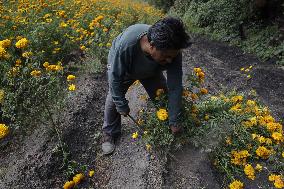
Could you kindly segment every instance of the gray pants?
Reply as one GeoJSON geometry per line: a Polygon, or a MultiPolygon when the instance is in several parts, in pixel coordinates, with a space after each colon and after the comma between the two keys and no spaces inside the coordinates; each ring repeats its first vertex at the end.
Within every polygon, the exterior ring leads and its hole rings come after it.
{"type": "MultiPolygon", "coordinates": [[[[104,113],[104,121],[102,129],[103,129],[103,132],[112,136],[116,136],[120,134],[121,132],[121,115],[117,112],[116,108],[109,90],[106,99],[104,113]]],[[[166,84],[166,80],[162,72],[156,74],[156,76],[145,79],[139,80],[140,82],[143,86],[148,94],[151,100],[155,100],[155,94],[157,89],[167,89],[166,84]]],[[[133,84],[135,80],[128,80],[123,83],[123,88],[122,86],[123,94],[125,95],[129,87],[133,84]]]]}

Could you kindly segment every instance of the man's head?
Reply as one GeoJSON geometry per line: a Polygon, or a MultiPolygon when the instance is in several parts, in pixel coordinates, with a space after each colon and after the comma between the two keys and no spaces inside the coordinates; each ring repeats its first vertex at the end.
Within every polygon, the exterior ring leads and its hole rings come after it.
{"type": "Polygon", "coordinates": [[[186,48],[191,45],[190,40],[190,38],[186,32],[183,24],[181,20],[177,18],[170,17],[166,17],[166,18],[160,20],[150,27],[148,31],[147,37],[150,44],[149,52],[148,52],[154,60],[163,65],[172,62],[173,59],[177,56],[181,49],[186,48]]]}

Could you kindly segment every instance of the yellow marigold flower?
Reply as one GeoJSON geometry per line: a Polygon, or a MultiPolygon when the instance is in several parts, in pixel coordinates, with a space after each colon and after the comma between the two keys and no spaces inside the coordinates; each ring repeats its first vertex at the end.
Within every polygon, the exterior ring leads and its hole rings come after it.
{"type": "Polygon", "coordinates": [[[226,137],[226,141],[225,139],[226,143],[226,144],[231,145],[232,144],[231,137],[226,137]]]}
{"type": "Polygon", "coordinates": [[[75,184],[79,184],[84,178],[84,175],[81,173],[77,174],[73,177],[73,180],[75,184]]]}
{"type": "Polygon", "coordinates": [[[205,77],[205,73],[203,72],[199,72],[195,74],[200,78],[198,79],[203,80],[205,77]]]}
{"type": "Polygon", "coordinates": [[[256,102],[252,100],[247,100],[246,105],[252,107],[254,107],[256,104],[256,102]]]}
{"type": "Polygon", "coordinates": [[[283,136],[281,133],[277,132],[273,132],[272,134],[272,138],[276,141],[278,142],[282,140],[283,136]]]}
{"type": "Polygon", "coordinates": [[[24,52],[23,54],[22,52],[22,57],[29,58],[34,54],[31,52],[24,52]]]}
{"type": "Polygon", "coordinates": [[[263,146],[259,146],[257,150],[256,151],[257,156],[262,157],[260,158],[266,159],[270,156],[271,152],[271,150],[269,150],[265,147],[263,146]]]}
{"type": "Polygon", "coordinates": [[[3,58],[5,58],[6,54],[7,56],[7,51],[5,49],[5,47],[4,49],[1,45],[0,48],[0,59],[3,58]]]}
{"type": "Polygon", "coordinates": [[[237,180],[235,180],[229,185],[229,189],[243,189],[244,185],[241,181],[237,180]]]}
{"type": "Polygon", "coordinates": [[[152,146],[150,144],[146,144],[146,150],[149,151],[151,150],[152,146]]]}
{"type": "Polygon", "coordinates": [[[269,175],[268,179],[270,180],[268,181],[275,181],[276,177],[278,176],[274,174],[270,174],[272,175],[269,175]]]}
{"type": "Polygon", "coordinates": [[[89,173],[89,177],[93,177],[95,172],[94,170],[90,170],[89,173]]]}
{"type": "Polygon", "coordinates": [[[231,99],[232,102],[234,103],[238,103],[243,101],[243,96],[239,95],[235,96],[234,95],[231,99]]]}
{"type": "Polygon", "coordinates": [[[255,168],[256,170],[260,172],[261,170],[262,172],[262,168],[263,168],[260,164],[257,164],[255,168]]]}
{"type": "Polygon", "coordinates": [[[37,70],[33,70],[30,74],[32,76],[37,77],[41,75],[41,71],[37,70]]]}
{"type": "Polygon", "coordinates": [[[26,38],[24,38],[20,39],[17,43],[16,41],[15,47],[16,45],[16,48],[23,48],[27,47],[27,46],[29,42],[26,38]]]}
{"type": "Polygon", "coordinates": [[[82,45],[81,44],[80,48],[83,52],[84,51],[86,50],[86,46],[82,45]]]}
{"type": "Polygon", "coordinates": [[[20,66],[22,62],[21,59],[17,59],[15,62],[16,65],[14,66],[20,66]]]}
{"type": "Polygon", "coordinates": [[[284,158],[284,150],[282,153],[282,157],[284,158]]]}
{"type": "Polygon", "coordinates": [[[132,138],[134,139],[138,138],[139,135],[138,132],[136,132],[132,134],[132,138]]]}
{"type": "Polygon", "coordinates": [[[0,89],[0,104],[3,103],[4,99],[4,96],[5,94],[4,90],[0,89]]]}
{"type": "Polygon", "coordinates": [[[76,86],[73,84],[69,85],[69,89],[68,87],[69,91],[73,91],[76,90],[76,86]]]}
{"type": "Polygon", "coordinates": [[[231,153],[231,163],[237,165],[245,165],[246,163],[246,158],[251,155],[249,153],[247,150],[235,151],[234,149],[231,153]]]}
{"type": "Polygon", "coordinates": [[[236,112],[237,113],[241,113],[242,112],[242,108],[240,103],[237,103],[237,104],[231,107],[230,111],[236,112]]]}
{"type": "Polygon", "coordinates": [[[137,119],[139,120],[137,121],[139,125],[141,125],[145,122],[141,119],[137,119]]]}
{"type": "Polygon", "coordinates": [[[73,181],[68,181],[64,184],[63,189],[71,189],[75,184],[75,182],[73,181]]]}
{"type": "Polygon", "coordinates": [[[186,97],[190,96],[190,92],[187,90],[183,90],[182,96],[186,97]]]}
{"type": "Polygon", "coordinates": [[[209,120],[209,115],[207,113],[204,118],[206,121],[209,120]]]}
{"type": "Polygon", "coordinates": [[[244,170],[244,172],[249,179],[254,180],[255,178],[255,171],[251,164],[246,164],[244,170]]]}
{"type": "Polygon", "coordinates": [[[0,46],[4,47],[2,48],[7,48],[11,46],[11,40],[7,39],[0,41],[0,46]]]}
{"type": "Polygon", "coordinates": [[[68,75],[67,77],[67,81],[71,81],[75,80],[76,77],[73,75],[68,75]]]}
{"type": "Polygon", "coordinates": [[[49,66],[49,62],[44,62],[43,65],[43,67],[47,68],[49,66]]]}
{"type": "Polygon", "coordinates": [[[198,95],[194,93],[193,93],[190,95],[193,101],[198,99],[198,95]]]}
{"type": "Polygon", "coordinates": [[[166,109],[161,108],[161,110],[160,108],[157,112],[157,115],[158,119],[163,121],[167,119],[168,117],[168,113],[166,109]]]}
{"type": "Polygon", "coordinates": [[[282,130],[282,125],[280,123],[270,122],[266,124],[267,129],[271,132],[273,132],[277,130],[280,131],[282,130]]]}
{"type": "Polygon", "coordinates": [[[64,28],[68,26],[65,22],[61,22],[59,26],[59,27],[64,28]]]}
{"type": "Polygon", "coordinates": [[[0,139],[2,139],[8,135],[9,131],[9,127],[4,124],[0,124],[0,139]]]}
{"type": "Polygon", "coordinates": [[[283,189],[282,188],[284,187],[284,183],[283,178],[281,178],[280,174],[279,177],[276,178],[274,184],[275,188],[283,189]]]}
{"type": "Polygon", "coordinates": [[[209,91],[205,88],[201,88],[200,90],[201,94],[207,94],[208,92],[209,91]]]}
{"type": "Polygon", "coordinates": [[[272,145],[272,140],[270,138],[266,138],[265,144],[266,143],[268,145],[272,145]]]}
{"type": "Polygon", "coordinates": [[[202,69],[200,68],[194,68],[194,72],[197,73],[202,72],[202,69]]]}
{"type": "Polygon", "coordinates": [[[156,92],[156,96],[158,97],[162,95],[163,93],[164,95],[164,89],[157,89],[156,92]]]}

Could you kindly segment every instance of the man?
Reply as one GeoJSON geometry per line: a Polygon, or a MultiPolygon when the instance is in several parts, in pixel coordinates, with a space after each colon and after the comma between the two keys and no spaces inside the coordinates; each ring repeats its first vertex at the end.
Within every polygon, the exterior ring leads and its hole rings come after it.
{"type": "Polygon", "coordinates": [[[139,80],[144,87],[151,99],[155,100],[155,93],[157,89],[164,89],[168,92],[169,106],[169,125],[173,134],[178,133],[181,129],[178,124],[178,118],[181,110],[182,84],[182,56],[181,49],[186,48],[190,45],[190,39],[185,29],[181,20],[173,17],[167,17],[160,20],[153,25],[140,24],[136,24],[129,27],[123,32],[112,42],[112,46],[108,55],[108,75],[109,91],[106,100],[105,106],[103,130],[104,138],[102,145],[103,154],[110,154],[115,150],[114,138],[120,135],[121,131],[121,115],[127,116],[130,111],[125,95],[128,89],[135,80],[139,80]],[[167,70],[167,80],[164,78],[162,71],[167,70]]]}

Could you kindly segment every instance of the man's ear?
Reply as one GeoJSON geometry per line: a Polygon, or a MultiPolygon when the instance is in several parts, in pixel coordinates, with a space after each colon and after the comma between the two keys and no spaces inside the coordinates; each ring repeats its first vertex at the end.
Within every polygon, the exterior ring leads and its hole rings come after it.
{"type": "Polygon", "coordinates": [[[154,42],[152,41],[150,41],[149,44],[150,49],[153,50],[154,46],[154,42]]]}

